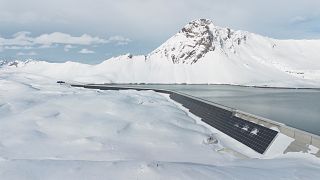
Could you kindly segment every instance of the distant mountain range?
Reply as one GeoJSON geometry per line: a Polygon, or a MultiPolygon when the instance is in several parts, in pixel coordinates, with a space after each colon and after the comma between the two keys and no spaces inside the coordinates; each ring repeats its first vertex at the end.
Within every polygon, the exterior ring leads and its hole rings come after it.
{"type": "Polygon", "coordinates": [[[158,48],[146,56],[133,56],[129,54],[109,59],[97,65],[89,65],[72,62],[60,63],[51,63],[40,61],[14,62],[8,63],[1,62],[3,69],[19,72],[25,72],[43,75],[56,79],[82,82],[99,83],[176,83],[199,84],[227,84],[264,86],[299,87],[320,87],[320,40],[282,40],[274,39],[243,31],[237,31],[227,28],[223,28],[215,25],[211,20],[203,19],[199,19],[189,23],[184,27],[175,35],[165,42],[158,48]]]}

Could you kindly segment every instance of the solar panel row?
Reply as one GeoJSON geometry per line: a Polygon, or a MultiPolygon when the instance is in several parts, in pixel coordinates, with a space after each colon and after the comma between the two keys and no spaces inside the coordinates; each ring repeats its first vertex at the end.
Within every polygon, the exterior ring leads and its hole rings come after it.
{"type": "Polygon", "coordinates": [[[180,103],[185,107],[192,113],[201,118],[205,122],[213,127],[226,134],[249,147],[259,153],[263,154],[267,149],[277,134],[277,131],[273,130],[251,122],[239,118],[232,115],[232,112],[194,99],[174,93],[170,93],[170,98],[180,103]]]}

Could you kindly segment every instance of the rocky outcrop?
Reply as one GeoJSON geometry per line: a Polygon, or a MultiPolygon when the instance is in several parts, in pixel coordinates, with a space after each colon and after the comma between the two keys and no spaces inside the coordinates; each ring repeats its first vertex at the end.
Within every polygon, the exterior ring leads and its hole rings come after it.
{"type": "Polygon", "coordinates": [[[228,28],[222,28],[214,25],[211,20],[204,19],[200,19],[191,22],[186,25],[182,30],[159,47],[148,56],[158,56],[162,58],[166,58],[176,64],[179,63],[191,64],[195,63],[204,56],[210,51],[220,50],[226,53],[236,53],[235,47],[240,45],[246,41],[246,33],[239,31],[234,31],[228,28]]]}

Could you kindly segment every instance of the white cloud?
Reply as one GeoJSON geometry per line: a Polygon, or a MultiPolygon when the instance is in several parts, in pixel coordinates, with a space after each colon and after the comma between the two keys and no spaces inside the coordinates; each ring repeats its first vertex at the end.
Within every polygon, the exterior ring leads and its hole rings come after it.
{"type": "Polygon", "coordinates": [[[53,47],[57,47],[57,44],[53,45],[50,45],[46,44],[44,45],[40,45],[36,48],[42,49],[51,48],[53,47]]]}
{"type": "Polygon", "coordinates": [[[8,38],[8,39],[0,37],[0,45],[14,45],[18,46],[35,45],[45,45],[49,46],[53,44],[68,44],[87,45],[107,43],[108,43],[108,41],[104,39],[98,37],[94,37],[87,34],[83,34],[82,36],[72,36],[69,34],[59,32],[55,32],[50,34],[43,34],[37,37],[30,37],[31,33],[30,32],[26,32],[22,31],[24,32],[19,32],[14,34],[12,38],[8,38]]]}
{"type": "Polygon", "coordinates": [[[23,31],[23,32],[14,33],[13,38],[8,38],[8,39],[0,37],[0,46],[6,46],[4,45],[14,46],[16,45],[21,46],[25,46],[32,45],[33,43],[33,38],[29,37],[30,33],[28,32],[23,31]]]}
{"type": "Polygon", "coordinates": [[[108,42],[114,43],[118,45],[127,45],[130,41],[131,43],[131,39],[127,38],[126,38],[122,36],[116,35],[118,36],[113,36],[108,39],[108,42]]]}
{"type": "Polygon", "coordinates": [[[69,52],[71,50],[69,49],[75,48],[75,47],[69,44],[68,44],[64,46],[64,50],[65,52],[69,52]]]}
{"type": "Polygon", "coordinates": [[[53,32],[55,33],[47,34],[43,34],[35,38],[34,39],[34,43],[37,44],[47,45],[56,44],[69,44],[84,45],[101,44],[106,43],[108,42],[104,39],[97,37],[93,37],[87,34],[84,34],[81,36],[76,37],[69,34],[58,32],[53,32]]]}
{"type": "Polygon", "coordinates": [[[65,45],[64,50],[67,51],[74,45],[78,45],[89,46],[103,44],[111,43],[124,45],[128,44],[131,40],[127,38],[120,36],[113,36],[107,39],[102,38],[95,36],[96,37],[86,34],[79,36],[73,36],[69,34],[59,32],[55,32],[48,34],[42,34],[36,37],[32,37],[30,32],[23,31],[14,34],[11,38],[6,38],[0,37],[0,46],[7,46],[3,49],[24,49],[37,46],[39,48],[46,48],[51,47],[58,44],[65,45]]]}
{"type": "Polygon", "coordinates": [[[13,45],[15,46],[4,46],[3,49],[10,50],[18,50],[25,49],[26,50],[33,49],[33,47],[29,46],[17,46],[13,45]]]}
{"type": "Polygon", "coordinates": [[[33,56],[37,55],[37,53],[33,51],[29,52],[19,52],[18,51],[17,56],[33,56]]]}
{"type": "Polygon", "coordinates": [[[89,54],[96,53],[94,51],[86,49],[85,47],[83,50],[82,48],[79,52],[79,53],[84,54],[89,54]]]}

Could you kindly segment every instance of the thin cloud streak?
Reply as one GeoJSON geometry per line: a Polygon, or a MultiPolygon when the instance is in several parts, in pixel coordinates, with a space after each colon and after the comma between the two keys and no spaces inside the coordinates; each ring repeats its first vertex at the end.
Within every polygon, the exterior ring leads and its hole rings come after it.
{"type": "Polygon", "coordinates": [[[17,56],[32,56],[39,55],[35,52],[33,51],[29,52],[19,52],[18,51],[17,56]]]}
{"type": "Polygon", "coordinates": [[[90,35],[86,34],[84,34],[80,36],[73,36],[69,34],[58,32],[56,32],[48,34],[40,34],[42,35],[36,37],[32,37],[30,32],[28,32],[22,31],[24,32],[19,32],[14,34],[12,38],[4,38],[0,37],[0,46],[10,46],[12,47],[23,46],[27,47],[28,46],[40,45],[49,46],[53,44],[79,45],[84,45],[105,44],[109,43],[122,44],[127,44],[132,41],[128,38],[127,38],[120,36],[114,36],[107,39],[101,38],[96,36],[94,37],[90,35]]]}
{"type": "Polygon", "coordinates": [[[79,53],[84,54],[91,54],[96,53],[94,51],[86,49],[85,47],[83,50],[82,48],[79,52],[79,53]]]}

